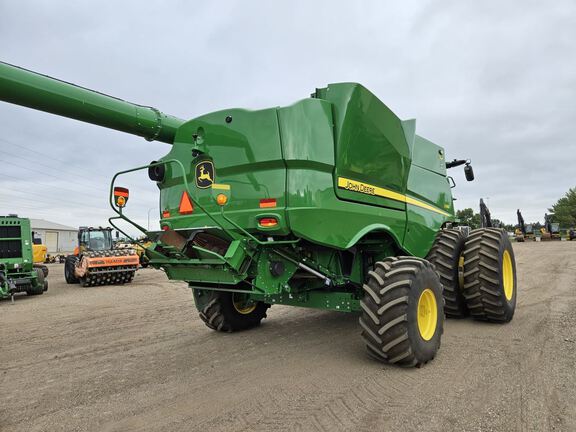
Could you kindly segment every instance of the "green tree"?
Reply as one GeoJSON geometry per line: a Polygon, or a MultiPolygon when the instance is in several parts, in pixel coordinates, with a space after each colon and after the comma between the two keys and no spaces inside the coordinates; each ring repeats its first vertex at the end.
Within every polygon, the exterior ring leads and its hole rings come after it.
{"type": "Polygon", "coordinates": [[[512,232],[515,230],[515,226],[510,224],[506,224],[506,223],[496,218],[491,218],[492,223],[494,227],[498,227],[504,229],[505,231],[512,232]]]}
{"type": "Polygon", "coordinates": [[[553,213],[551,221],[559,223],[562,227],[572,227],[576,226],[576,188],[570,188],[568,192],[553,205],[548,211],[553,213]]]}
{"type": "Polygon", "coordinates": [[[479,213],[474,213],[473,208],[467,208],[456,211],[456,216],[460,221],[461,224],[470,226],[471,229],[476,229],[480,227],[481,221],[479,213]]]}

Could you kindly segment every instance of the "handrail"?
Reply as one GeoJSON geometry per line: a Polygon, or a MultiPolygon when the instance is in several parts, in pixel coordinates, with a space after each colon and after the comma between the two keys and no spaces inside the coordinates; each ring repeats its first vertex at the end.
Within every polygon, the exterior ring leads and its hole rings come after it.
{"type": "MultiPolygon", "coordinates": [[[[121,171],[115,174],[111,182],[109,201],[110,205],[114,212],[118,214],[114,219],[122,219],[134,226],[140,231],[146,234],[149,232],[144,228],[124,216],[121,207],[119,211],[114,204],[113,197],[114,184],[119,176],[128,173],[150,168],[155,166],[173,163],[180,167],[182,174],[183,184],[186,191],[193,204],[209,217],[214,223],[233,239],[241,241],[242,237],[227,228],[220,222],[197,201],[191,191],[186,176],[186,172],[182,162],[176,159],[170,159],[168,160],[155,162],[147,165],[121,171]]],[[[223,205],[220,210],[221,217],[244,235],[257,244],[262,246],[266,246],[284,244],[297,244],[301,239],[291,240],[269,241],[262,241],[258,239],[253,235],[233,221],[225,215],[223,205]]]]}

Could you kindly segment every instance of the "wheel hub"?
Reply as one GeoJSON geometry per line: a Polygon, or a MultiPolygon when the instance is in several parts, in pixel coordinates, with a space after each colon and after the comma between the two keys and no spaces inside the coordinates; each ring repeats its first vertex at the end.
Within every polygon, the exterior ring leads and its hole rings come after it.
{"type": "Polygon", "coordinates": [[[234,308],[238,313],[245,315],[252,313],[256,308],[256,303],[252,300],[244,296],[234,294],[232,299],[234,308]]]}
{"type": "Polygon", "coordinates": [[[423,339],[427,341],[431,339],[435,332],[438,318],[436,297],[431,289],[427,288],[421,293],[418,301],[417,312],[417,322],[420,335],[423,339]]]}

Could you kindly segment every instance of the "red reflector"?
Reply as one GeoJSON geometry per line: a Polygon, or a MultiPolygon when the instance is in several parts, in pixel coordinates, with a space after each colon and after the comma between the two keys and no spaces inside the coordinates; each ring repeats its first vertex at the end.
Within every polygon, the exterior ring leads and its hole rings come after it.
{"type": "Polygon", "coordinates": [[[162,218],[169,218],[170,216],[170,212],[167,210],[166,210],[162,212],[162,218]]]}
{"type": "Polygon", "coordinates": [[[259,220],[259,225],[263,227],[273,227],[277,225],[278,223],[276,218],[263,218],[259,220]]]}
{"type": "Polygon", "coordinates": [[[121,196],[127,198],[129,197],[129,191],[127,188],[119,187],[115,187],[114,190],[114,196],[121,196]]]}
{"type": "Polygon", "coordinates": [[[273,208],[277,206],[277,204],[276,199],[272,198],[273,199],[261,199],[259,203],[260,208],[273,208]]]}
{"type": "Polygon", "coordinates": [[[180,202],[179,209],[179,213],[182,214],[189,214],[193,213],[194,210],[192,202],[187,192],[183,191],[180,202]]]}
{"type": "Polygon", "coordinates": [[[169,226],[165,225],[163,225],[161,229],[164,231],[168,231],[169,230],[169,226]]]}

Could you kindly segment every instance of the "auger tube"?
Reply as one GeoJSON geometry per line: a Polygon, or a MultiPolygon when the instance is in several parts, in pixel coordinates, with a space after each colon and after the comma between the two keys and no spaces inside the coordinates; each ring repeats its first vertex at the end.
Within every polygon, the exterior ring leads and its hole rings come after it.
{"type": "Polygon", "coordinates": [[[177,130],[184,120],[163,113],[155,108],[131,103],[120,99],[6,63],[0,61],[0,100],[54,114],[143,137],[149,141],[160,141],[165,143],[172,144],[177,130]]]}

